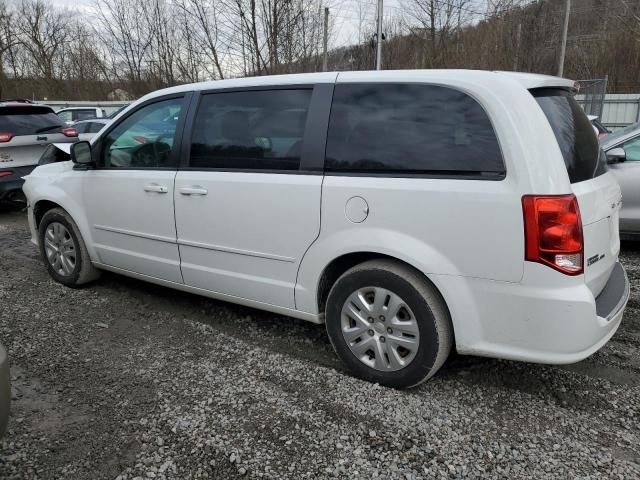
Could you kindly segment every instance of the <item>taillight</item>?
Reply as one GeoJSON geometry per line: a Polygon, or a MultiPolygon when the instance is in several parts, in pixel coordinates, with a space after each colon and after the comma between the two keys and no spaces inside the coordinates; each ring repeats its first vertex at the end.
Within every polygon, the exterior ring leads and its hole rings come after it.
{"type": "Polygon", "coordinates": [[[584,249],[582,223],[576,196],[572,195],[546,196],[526,195],[522,198],[525,232],[525,259],[547,265],[563,273],[570,275],[577,275],[583,273],[583,259],[584,249]]]}
{"type": "Polygon", "coordinates": [[[13,172],[9,170],[10,171],[6,171],[0,171],[0,177],[4,177],[9,176],[13,174],[13,172]]]}
{"type": "Polygon", "coordinates": [[[9,133],[0,133],[0,143],[4,143],[8,142],[13,138],[13,134],[9,133]]]}
{"type": "Polygon", "coordinates": [[[78,133],[76,129],[71,127],[67,127],[69,128],[64,128],[62,129],[62,133],[67,137],[78,137],[78,133]]]}

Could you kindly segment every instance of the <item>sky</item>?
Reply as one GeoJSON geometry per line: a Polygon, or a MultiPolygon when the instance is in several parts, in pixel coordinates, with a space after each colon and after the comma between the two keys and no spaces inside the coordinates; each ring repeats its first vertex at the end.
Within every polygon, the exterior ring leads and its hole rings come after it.
{"type": "MultiPolygon", "coordinates": [[[[360,11],[363,19],[363,26],[369,22],[369,25],[374,25],[377,6],[377,0],[327,0],[326,5],[330,10],[330,24],[332,28],[333,37],[330,42],[330,47],[334,48],[340,46],[346,45],[357,42],[358,36],[360,11]]],[[[54,5],[66,7],[72,10],[83,10],[90,11],[95,2],[94,0],[50,0],[54,5]]],[[[384,16],[398,15],[401,9],[401,0],[384,0],[384,16]]]]}
{"type": "MultiPolygon", "coordinates": [[[[331,36],[329,40],[329,47],[333,48],[358,43],[359,35],[363,37],[365,33],[372,31],[375,27],[375,21],[377,6],[377,0],[326,0],[325,6],[329,7],[330,13],[331,36]]],[[[410,0],[384,0],[383,12],[386,19],[402,16],[404,12],[403,7],[410,0]]],[[[90,11],[96,0],[50,0],[54,5],[67,7],[71,10],[83,10],[90,11]]],[[[481,11],[485,8],[486,2],[492,0],[471,0],[472,8],[481,11]]],[[[367,40],[362,37],[362,41],[367,40]]]]}

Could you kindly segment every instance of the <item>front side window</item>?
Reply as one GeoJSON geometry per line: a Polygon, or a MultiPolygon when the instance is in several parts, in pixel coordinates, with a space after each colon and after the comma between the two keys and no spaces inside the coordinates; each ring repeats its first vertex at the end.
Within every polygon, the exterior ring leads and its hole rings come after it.
{"type": "Polygon", "coordinates": [[[82,134],[87,133],[90,123],[91,122],[80,122],[82,123],[78,123],[73,126],[79,134],[82,134]]]}
{"type": "Polygon", "coordinates": [[[299,170],[306,119],[312,91],[308,89],[294,90],[283,89],[267,91],[251,91],[207,94],[203,96],[194,122],[191,149],[190,167],[198,169],[284,170],[299,170]]]}
{"type": "Polygon", "coordinates": [[[86,132],[84,133],[97,133],[103,128],[105,124],[96,122],[89,122],[89,126],[87,127],[86,128],[86,132]]]}
{"type": "Polygon", "coordinates": [[[410,84],[342,84],[336,86],[331,110],[326,152],[325,170],[329,172],[350,172],[412,175],[416,174],[500,178],[504,176],[505,169],[498,141],[488,116],[476,101],[460,91],[438,86],[410,84]]]}
{"type": "Polygon", "coordinates": [[[73,120],[74,121],[79,121],[97,117],[96,116],[96,112],[93,108],[89,110],[76,110],[72,111],[73,115],[72,114],[73,120]]]}
{"type": "Polygon", "coordinates": [[[626,157],[626,161],[640,161],[640,136],[632,139],[625,142],[622,146],[625,152],[626,157]]]}
{"type": "Polygon", "coordinates": [[[102,147],[101,166],[105,168],[171,168],[176,166],[172,153],[175,133],[182,108],[183,98],[176,98],[157,102],[143,107],[127,117],[104,137],[102,147]]]}

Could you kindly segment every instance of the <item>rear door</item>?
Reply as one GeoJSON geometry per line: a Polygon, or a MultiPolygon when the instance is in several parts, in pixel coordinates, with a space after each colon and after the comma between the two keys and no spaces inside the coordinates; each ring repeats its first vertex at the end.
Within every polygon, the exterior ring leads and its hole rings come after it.
{"type": "Polygon", "coordinates": [[[54,142],[65,142],[74,141],[76,137],[69,137],[62,133],[67,126],[49,107],[25,104],[21,105],[0,107],[0,168],[4,169],[18,167],[29,166],[37,164],[47,145],[54,142]]]}
{"type": "Polygon", "coordinates": [[[206,92],[201,95],[190,133],[185,134],[183,155],[186,163],[176,177],[175,196],[176,223],[183,279],[186,285],[224,294],[289,308],[294,308],[294,288],[299,264],[306,250],[317,237],[320,229],[320,207],[324,142],[333,84],[289,86],[261,89],[247,89],[206,92]]]}
{"type": "Polygon", "coordinates": [[[547,118],[553,130],[564,159],[573,192],[577,198],[583,224],[584,244],[584,264],[585,280],[595,297],[602,291],[617,261],[620,247],[619,236],[619,214],[621,203],[621,190],[614,176],[608,172],[604,153],[600,148],[593,128],[586,115],[569,91],[561,89],[540,89],[531,91],[547,118]]]}

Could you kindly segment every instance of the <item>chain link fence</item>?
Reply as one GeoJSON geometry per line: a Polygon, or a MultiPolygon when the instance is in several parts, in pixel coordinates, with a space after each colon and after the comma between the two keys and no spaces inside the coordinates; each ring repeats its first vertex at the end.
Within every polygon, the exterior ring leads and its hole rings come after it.
{"type": "Polygon", "coordinates": [[[604,103],[608,80],[607,75],[601,79],[579,80],[575,82],[578,89],[578,93],[577,100],[588,115],[594,115],[598,117],[602,117],[604,103]]]}

